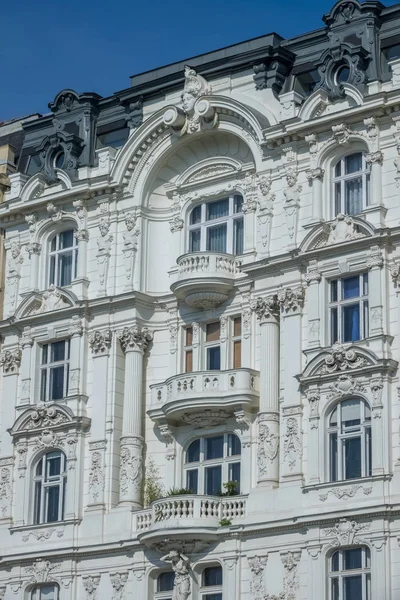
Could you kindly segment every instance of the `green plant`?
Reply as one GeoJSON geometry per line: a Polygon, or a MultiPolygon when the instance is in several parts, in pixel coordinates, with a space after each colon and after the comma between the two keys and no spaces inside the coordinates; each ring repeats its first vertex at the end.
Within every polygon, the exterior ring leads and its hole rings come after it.
{"type": "Polygon", "coordinates": [[[192,491],[185,488],[171,488],[167,493],[167,497],[172,496],[178,496],[187,494],[191,494],[193,493],[192,491]]]}
{"type": "Polygon", "coordinates": [[[238,495],[239,482],[235,481],[229,481],[223,484],[224,489],[225,487],[225,492],[220,491],[218,495],[221,496],[233,496],[238,495]]]}
{"type": "Polygon", "coordinates": [[[222,527],[230,526],[232,524],[231,520],[224,518],[220,520],[219,525],[222,527]]]}
{"type": "Polygon", "coordinates": [[[165,495],[163,487],[161,481],[159,470],[154,461],[151,457],[149,457],[145,468],[145,474],[143,482],[143,503],[145,507],[149,506],[153,502],[161,498],[165,495]]]}

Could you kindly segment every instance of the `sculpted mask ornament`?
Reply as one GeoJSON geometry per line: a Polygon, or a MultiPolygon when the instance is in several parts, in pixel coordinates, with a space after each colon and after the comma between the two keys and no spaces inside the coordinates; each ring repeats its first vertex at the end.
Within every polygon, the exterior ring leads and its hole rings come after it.
{"type": "Polygon", "coordinates": [[[330,373],[363,367],[367,362],[365,358],[359,355],[352,349],[345,350],[340,344],[334,344],[330,353],[325,358],[324,363],[319,372],[322,374],[330,373]]]}
{"type": "Polygon", "coordinates": [[[363,237],[363,235],[359,232],[357,227],[353,220],[350,216],[339,213],[334,221],[330,225],[330,231],[328,239],[325,245],[335,244],[356,239],[363,237]]]}
{"type": "Polygon", "coordinates": [[[194,105],[197,99],[203,96],[211,94],[211,87],[201,75],[197,74],[195,70],[189,66],[185,66],[185,80],[184,89],[181,95],[182,107],[185,113],[189,116],[194,110],[194,105]]]}
{"type": "Polygon", "coordinates": [[[172,600],[187,600],[190,594],[190,561],[185,555],[175,550],[171,550],[168,554],[161,558],[161,561],[166,562],[170,562],[174,575],[174,584],[172,596],[172,600]]]}

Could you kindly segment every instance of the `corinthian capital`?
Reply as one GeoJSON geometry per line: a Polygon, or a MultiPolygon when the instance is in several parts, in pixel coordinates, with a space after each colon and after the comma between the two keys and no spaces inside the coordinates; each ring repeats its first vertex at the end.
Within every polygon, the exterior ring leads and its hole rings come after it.
{"type": "Polygon", "coordinates": [[[256,314],[258,319],[261,322],[272,319],[275,320],[279,315],[279,309],[278,298],[276,293],[265,298],[257,298],[251,301],[250,305],[252,310],[254,310],[256,314]]]}
{"type": "Polygon", "coordinates": [[[117,333],[117,336],[120,341],[122,349],[125,353],[129,351],[140,351],[144,353],[146,349],[148,344],[153,338],[153,333],[146,327],[132,326],[134,327],[126,327],[121,331],[117,333]]]}
{"type": "Polygon", "coordinates": [[[293,289],[287,288],[279,291],[278,296],[278,300],[281,306],[283,312],[288,313],[294,313],[300,311],[304,303],[304,288],[301,286],[293,289]]]}

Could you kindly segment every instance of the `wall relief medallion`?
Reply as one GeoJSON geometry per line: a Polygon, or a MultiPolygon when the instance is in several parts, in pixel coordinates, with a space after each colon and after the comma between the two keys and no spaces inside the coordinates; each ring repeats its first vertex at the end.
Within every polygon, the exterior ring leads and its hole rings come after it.
{"type": "Polygon", "coordinates": [[[318,372],[320,374],[328,374],[347,370],[356,369],[364,366],[369,363],[366,358],[358,354],[356,350],[352,349],[345,349],[341,344],[334,344],[331,350],[324,360],[324,364],[320,368],[318,372]]]}
{"type": "Polygon", "coordinates": [[[332,538],[330,542],[330,546],[347,546],[360,544],[364,543],[360,535],[360,534],[369,530],[370,528],[370,523],[361,524],[354,520],[343,518],[336,522],[334,526],[323,530],[324,537],[332,538]]]}
{"type": "Polygon", "coordinates": [[[208,427],[212,427],[220,425],[225,422],[231,415],[227,411],[215,409],[216,410],[209,409],[205,409],[207,410],[191,413],[185,413],[182,418],[183,421],[193,426],[196,426],[200,428],[208,427]]]}

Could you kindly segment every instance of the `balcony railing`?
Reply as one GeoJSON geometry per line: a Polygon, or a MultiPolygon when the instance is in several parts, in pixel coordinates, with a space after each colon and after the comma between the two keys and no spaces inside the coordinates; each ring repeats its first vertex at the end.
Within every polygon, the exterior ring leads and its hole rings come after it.
{"type": "Polygon", "coordinates": [[[232,255],[219,253],[205,252],[197,252],[183,255],[177,259],[179,278],[185,278],[189,275],[193,275],[197,276],[203,274],[215,274],[218,276],[235,276],[240,270],[241,261],[232,255]]]}
{"type": "Polygon", "coordinates": [[[246,496],[235,496],[223,498],[212,496],[183,495],[158,500],[154,502],[149,509],[138,512],[136,518],[136,524],[138,533],[145,531],[170,528],[201,527],[218,527],[221,520],[226,519],[231,521],[244,518],[246,514],[246,496]]]}
{"type": "Polygon", "coordinates": [[[151,417],[163,414],[178,416],[179,412],[203,408],[210,408],[214,407],[238,409],[240,405],[244,408],[249,407],[257,407],[259,395],[259,375],[258,371],[246,368],[223,371],[209,371],[195,372],[171,377],[161,384],[156,384],[151,386],[152,393],[151,406],[148,413],[151,417]]]}

